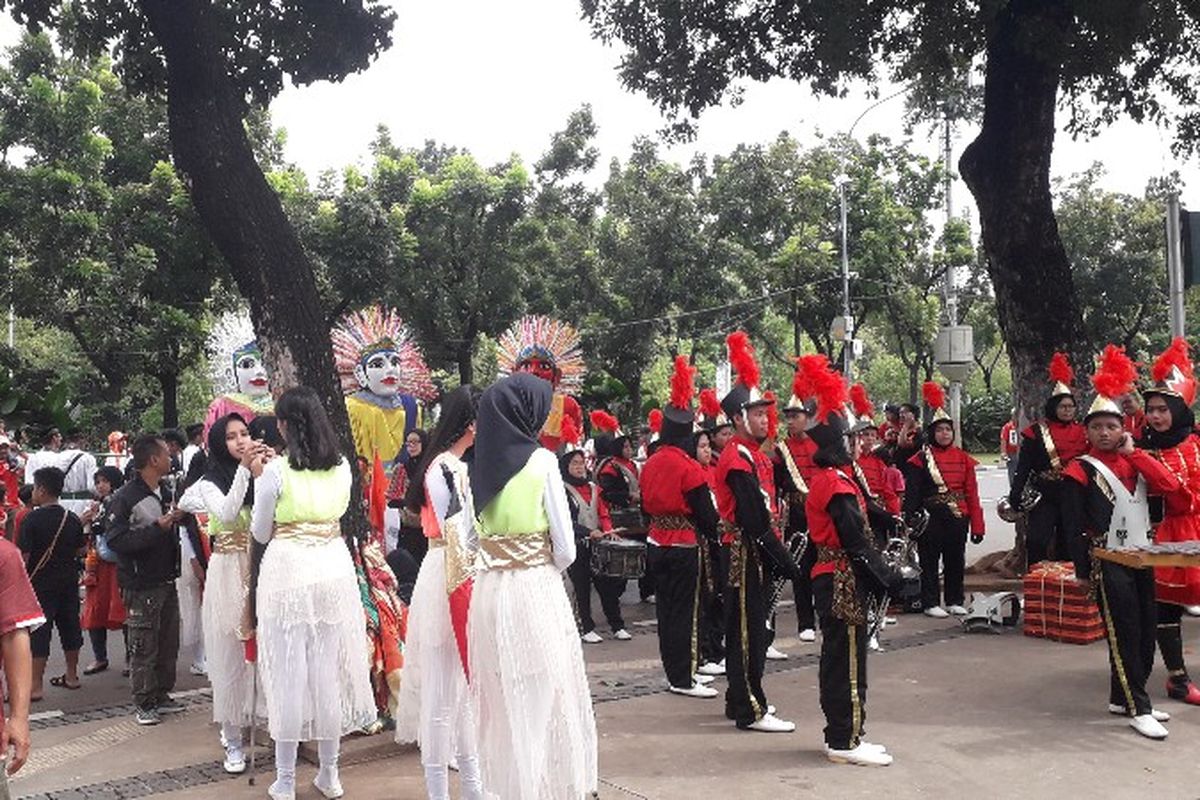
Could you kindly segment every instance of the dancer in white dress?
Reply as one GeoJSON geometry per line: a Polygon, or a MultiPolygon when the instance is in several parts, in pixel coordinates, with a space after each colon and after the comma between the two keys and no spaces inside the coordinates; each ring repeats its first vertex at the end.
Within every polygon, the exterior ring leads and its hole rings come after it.
{"type": "Polygon", "coordinates": [[[267,792],[273,800],[295,800],[295,767],[299,741],[316,740],[321,768],[312,784],[328,799],[343,795],[337,764],[341,736],[370,724],[377,716],[369,674],[369,656],[362,630],[362,608],[351,555],[340,534],[338,521],[350,505],[351,467],[340,455],[335,434],[316,392],[304,386],[285,391],[276,406],[279,429],[287,444],[286,455],[266,461],[261,455],[251,464],[256,486],[250,527],[257,547],[265,544],[256,593],[258,655],[267,707],[270,733],[276,747],[276,779],[267,792]]]}
{"type": "Polygon", "coordinates": [[[398,743],[418,742],[429,800],[450,800],[448,766],[452,758],[457,761],[462,797],[466,800],[481,800],[483,794],[480,781],[476,729],[469,707],[467,682],[452,622],[448,592],[446,539],[441,533],[454,497],[462,497],[469,489],[466,464],[461,459],[474,442],[477,393],[471,386],[461,386],[443,400],[441,416],[422,460],[413,472],[413,481],[405,499],[409,507],[419,507],[429,549],[421,564],[409,610],[396,737],[398,743]]]}
{"type": "Polygon", "coordinates": [[[567,498],[555,454],[539,446],[538,436],[551,408],[552,389],[548,382],[526,373],[501,379],[484,392],[479,403],[476,443],[470,473],[478,533],[478,551],[468,627],[470,693],[478,721],[481,775],[488,792],[506,800],[567,800],[587,797],[597,788],[597,743],[595,722],[575,620],[560,573],[576,559],[574,536],[567,498]]]}
{"type": "Polygon", "coordinates": [[[235,413],[218,419],[210,429],[208,439],[209,454],[203,477],[187,489],[178,504],[181,510],[194,514],[207,514],[212,553],[207,570],[202,608],[203,632],[209,679],[213,690],[213,719],[220,727],[225,753],[224,770],[234,774],[245,771],[242,729],[254,723],[252,705],[254,670],[245,657],[245,643],[252,635],[248,613],[251,503],[253,496],[250,466],[268,449],[251,438],[245,421],[235,413]]]}

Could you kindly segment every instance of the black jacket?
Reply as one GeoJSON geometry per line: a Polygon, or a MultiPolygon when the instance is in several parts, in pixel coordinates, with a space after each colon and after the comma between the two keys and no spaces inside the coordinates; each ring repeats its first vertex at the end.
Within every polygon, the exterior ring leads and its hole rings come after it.
{"type": "Polygon", "coordinates": [[[180,575],[180,557],[179,534],[175,525],[164,531],[155,521],[169,509],[166,490],[154,493],[138,474],[134,478],[117,491],[108,507],[105,525],[108,546],[118,555],[118,582],[123,589],[148,589],[171,582],[180,575]]]}

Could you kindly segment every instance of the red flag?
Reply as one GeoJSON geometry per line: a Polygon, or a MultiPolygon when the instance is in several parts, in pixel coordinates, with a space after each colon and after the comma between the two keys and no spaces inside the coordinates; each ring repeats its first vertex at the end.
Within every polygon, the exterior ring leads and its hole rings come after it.
{"type": "Polygon", "coordinates": [[[244,660],[248,663],[254,663],[257,659],[257,644],[256,637],[251,637],[243,642],[244,650],[244,660]]]}
{"type": "Polygon", "coordinates": [[[451,622],[465,677],[470,680],[468,653],[467,627],[473,584],[473,579],[467,579],[450,593],[449,600],[451,622]]]}
{"type": "Polygon", "coordinates": [[[369,490],[368,507],[368,519],[373,529],[378,532],[382,532],[385,525],[384,521],[387,502],[387,495],[388,481],[378,451],[376,451],[374,461],[369,490]]]}

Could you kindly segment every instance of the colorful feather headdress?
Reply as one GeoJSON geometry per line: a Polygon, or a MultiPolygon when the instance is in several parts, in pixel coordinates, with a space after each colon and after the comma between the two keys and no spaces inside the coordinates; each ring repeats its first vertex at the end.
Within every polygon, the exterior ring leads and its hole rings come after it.
{"type": "Polygon", "coordinates": [[[500,378],[515,373],[521,364],[533,358],[541,358],[551,362],[560,375],[556,390],[569,395],[575,395],[581,390],[586,370],[581,348],[579,334],[571,324],[546,316],[530,315],[518,319],[499,339],[497,354],[500,378]]]}
{"type": "Polygon", "coordinates": [[[922,387],[922,393],[925,404],[929,407],[932,413],[927,426],[931,426],[940,422],[952,422],[952,419],[945,409],[946,404],[945,391],[941,385],[933,381],[926,381],[922,387]]]}
{"type": "Polygon", "coordinates": [[[377,305],[345,315],[332,330],[331,335],[335,363],[343,392],[349,396],[362,388],[356,373],[366,358],[378,352],[395,351],[401,360],[399,394],[412,396],[427,402],[438,396],[421,351],[408,328],[396,311],[377,305]]]}
{"type": "Polygon", "coordinates": [[[210,372],[213,383],[214,392],[219,395],[237,391],[237,384],[234,364],[239,356],[248,353],[262,354],[256,340],[257,338],[248,310],[226,313],[215,322],[208,336],[207,345],[210,372]]]}

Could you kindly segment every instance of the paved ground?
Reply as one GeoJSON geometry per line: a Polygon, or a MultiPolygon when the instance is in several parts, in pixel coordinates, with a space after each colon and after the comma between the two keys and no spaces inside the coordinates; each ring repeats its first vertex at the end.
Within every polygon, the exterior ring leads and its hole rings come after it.
{"type": "MultiPolygon", "coordinates": [[[[601,798],[677,798],[890,797],[1052,798],[1067,795],[1112,798],[1200,798],[1194,763],[1200,740],[1200,710],[1164,699],[1161,666],[1152,681],[1152,697],[1174,715],[1166,743],[1143,740],[1107,712],[1107,654],[1103,642],[1081,647],[1022,637],[1018,628],[1003,635],[965,634],[955,622],[908,616],[888,632],[887,652],[871,655],[868,724],[871,740],[887,744],[897,763],[883,771],[831,765],[821,755],[821,719],[816,690],[816,646],[787,637],[782,643],[791,660],[771,663],[765,689],[781,715],[798,722],[796,734],[774,735],[739,732],[723,717],[721,700],[695,700],[666,694],[658,662],[652,608],[627,595],[627,618],[636,634],[630,643],[611,641],[585,648],[600,733],[601,798]]],[[[169,796],[175,798],[262,798],[270,781],[269,764],[257,786],[223,775],[203,681],[188,676],[184,657],[179,687],[190,710],[153,729],[132,724],[127,691],[117,670],[86,679],[83,691],[48,688],[34,724],[34,757],[13,786],[15,797],[57,798],[169,796]]],[[[423,798],[418,755],[377,737],[347,742],[343,779],[350,798],[423,798]]],[[[992,516],[985,552],[1002,547],[1006,532],[992,516]]],[[[981,474],[984,496],[999,497],[1005,478],[981,474]]],[[[302,799],[319,797],[307,784],[315,769],[301,765],[302,799]]],[[[779,619],[781,632],[794,633],[794,620],[788,608],[779,619]]],[[[1188,620],[1184,633],[1191,644],[1200,636],[1200,623],[1188,620]]]]}

